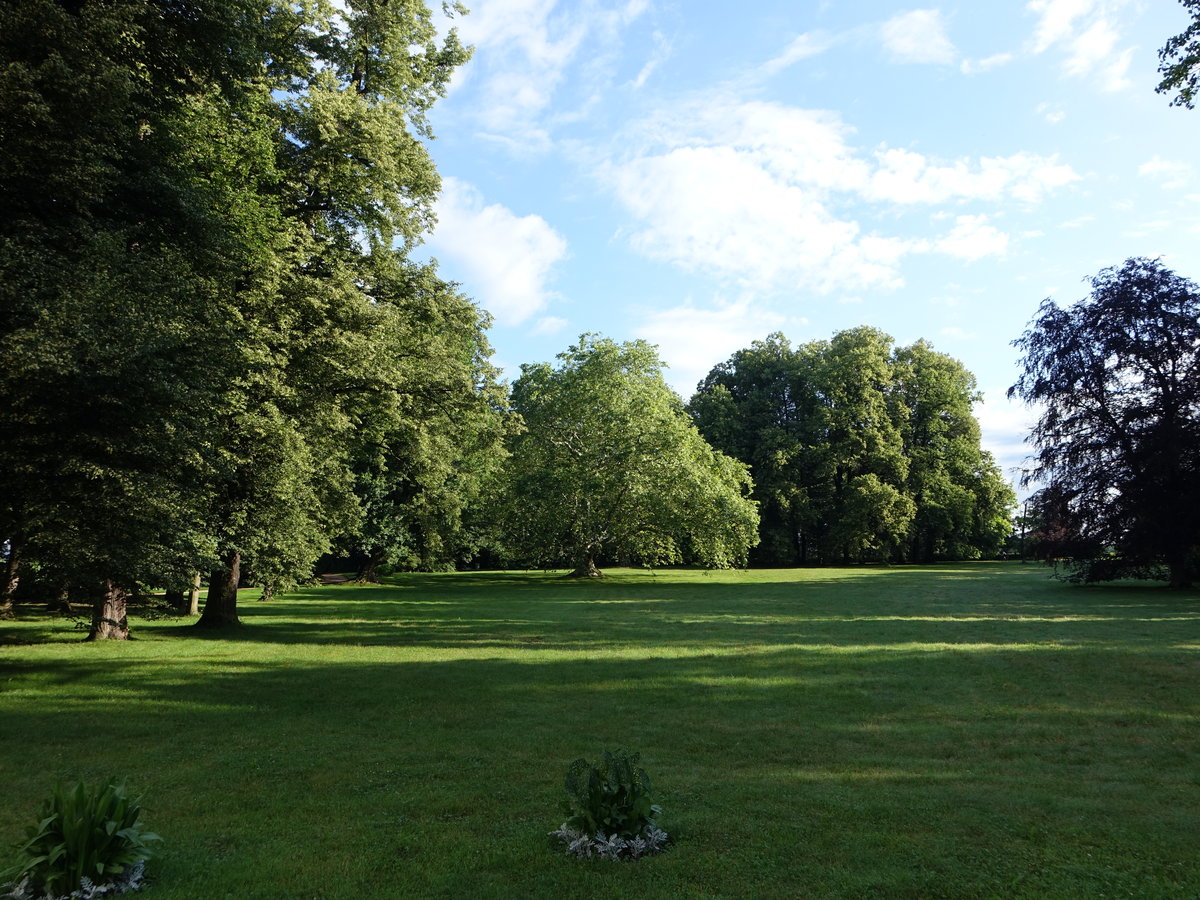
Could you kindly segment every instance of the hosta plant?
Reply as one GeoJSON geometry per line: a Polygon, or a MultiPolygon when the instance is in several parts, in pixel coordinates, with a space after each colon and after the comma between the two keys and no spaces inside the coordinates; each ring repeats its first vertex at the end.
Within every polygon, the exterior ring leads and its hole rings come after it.
{"type": "Polygon", "coordinates": [[[69,788],[59,784],[45,803],[38,823],[27,828],[27,840],[18,846],[25,860],[5,875],[16,877],[9,896],[35,898],[89,898],[136,889],[141,883],[142,864],[152,853],[148,843],[161,840],[157,835],[144,831],[139,819],[141,812],[140,799],[127,796],[123,783],[111,777],[93,790],[82,781],[69,788]]]}
{"type": "Polygon", "coordinates": [[[651,787],[648,775],[638,764],[640,756],[625,750],[606,751],[598,767],[581,758],[571,763],[564,784],[568,799],[563,806],[569,817],[552,835],[564,844],[567,853],[581,857],[634,858],[661,850],[667,843],[668,835],[653,821],[662,809],[651,801],[651,787]]]}

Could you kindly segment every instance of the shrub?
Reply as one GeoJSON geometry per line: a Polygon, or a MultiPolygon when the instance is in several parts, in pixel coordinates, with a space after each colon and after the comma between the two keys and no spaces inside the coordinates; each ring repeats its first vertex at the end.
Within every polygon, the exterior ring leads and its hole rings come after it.
{"type": "Polygon", "coordinates": [[[70,789],[59,784],[45,802],[38,824],[26,828],[27,840],[18,847],[27,860],[3,874],[16,877],[12,896],[37,898],[90,897],[132,889],[139,887],[143,860],[152,855],[147,843],[162,840],[156,835],[145,831],[138,820],[141,813],[140,799],[127,796],[123,784],[111,777],[93,791],[81,780],[70,789]]]}
{"type": "Polygon", "coordinates": [[[565,843],[567,852],[582,857],[599,856],[603,858],[637,857],[663,849],[668,839],[667,834],[657,827],[654,819],[662,810],[651,802],[651,782],[645,770],[638,766],[639,755],[625,750],[605,751],[602,763],[597,767],[581,758],[571,763],[564,784],[568,799],[563,805],[569,817],[552,835],[565,843]]]}

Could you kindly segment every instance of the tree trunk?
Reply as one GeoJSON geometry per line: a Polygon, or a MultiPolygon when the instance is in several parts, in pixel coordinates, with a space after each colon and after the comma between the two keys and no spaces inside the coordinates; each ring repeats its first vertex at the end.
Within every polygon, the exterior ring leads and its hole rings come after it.
{"type": "Polygon", "coordinates": [[[52,598],[47,604],[47,610],[52,613],[62,614],[71,615],[70,597],[70,592],[68,586],[60,586],[52,598]]]}
{"type": "Polygon", "coordinates": [[[582,554],[576,569],[567,576],[571,578],[593,578],[602,577],[603,573],[596,567],[594,560],[594,551],[589,549],[582,554]]]}
{"type": "Polygon", "coordinates": [[[356,583],[368,584],[375,584],[379,582],[378,571],[378,566],[384,562],[385,554],[381,551],[371,551],[357,573],[355,580],[356,583]]]}
{"type": "Polygon", "coordinates": [[[103,592],[95,599],[91,628],[86,640],[91,641],[112,639],[117,640],[125,640],[129,638],[129,634],[126,611],[126,590],[116,585],[110,580],[105,580],[103,592]]]}
{"type": "Polygon", "coordinates": [[[193,579],[191,587],[188,593],[186,614],[190,616],[199,616],[199,599],[201,587],[201,575],[198,571],[193,574],[193,579]]]}
{"type": "Polygon", "coordinates": [[[269,601],[273,600],[274,594],[274,585],[268,582],[262,585],[262,592],[259,601],[269,601]]]}
{"type": "Polygon", "coordinates": [[[20,569],[21,552],[20,545],[14,541],[10,543],[9,551],[4,568],[3,582],[0,586],[0,617],[7,618],[13,615],[14,595],[20,581],[20,569]]]}
{"type": "Polygon", "coordinates": [[[209,583],[209,589],[202,615],[196,624],[201,627],[212,628],[219,628],[241,624],[237,614],[237,589],[240,578],[240,551],[229,551],[224,558],[224,565],[212,573],[209,583]]]}

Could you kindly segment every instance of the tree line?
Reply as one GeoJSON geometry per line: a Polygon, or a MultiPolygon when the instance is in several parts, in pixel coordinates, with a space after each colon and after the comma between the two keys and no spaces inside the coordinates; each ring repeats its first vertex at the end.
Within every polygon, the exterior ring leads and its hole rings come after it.
{"type": "Polygon", "coordinates": [[[995,555],[1009,536],[1015,497],[991,455],[980,447],[980,430],[971,405],[980,398],[974,378],[958,361],[921,342],[897,349],[889,336],[874,328],[862,327],[794,347],[777,332],[712,369],[688,404],[700,432],[717,448],[748,464],[762,515],[761,544],[753,553],[755,561],[767,565],[892,560],[926,562],[938,559],[966,559],[995,555]]]}
{"type": "MultiPolygon", "coordinates": [[[[411,252],[431,226],[439,179],[426,147],[429,109],[470,54],[452,31],[441,37],[421,0],[326,5],[259,0],[32,0],[0,7],[0,461],[6,479],[0,496],[1,614],[32,579],[54,598],[86,596],[92,603],[91,638],[127,637],[126,598],[142,584],[182,594],[207,580],[201,627],[237,623],[237,585],[249,582],[269,593],[308,577],[322,554],[355,554],[369,579],[383,566],[434,569],[483,560],[513,565],[568,566],[584,577],[604,563],[790,564],[976,557],[993,553],[1007,534],[1014,495],[979,442],[975,381],[960,363],[921,342],[899,349],[880,331],[862,327],[796,347],[776,333],[715,366],[686,406],[666,385],[655,348],[586,334],[553,364],[527,364],[509,391],[490,362],[487,314],[411,252]]],[[[1094,325],[1049,307],[1021,341],[1027,373],[1013,391],[1052,410],[1038,429],[1041,515],[1066,533],[1143,560],[1166,549],[1182,585],[1196,550],[1194,398],[1196,290],[1150,263],[1131,261],[1126,270],[1098,277],[1094,325]],[[1186,378],[1163,381],[1162,404],[1125,402],[1163,370],[1186,378]],[[1134,455],[1087,456],[1091,433],[1134,455]],[[1151,426],[1156,416],[1183,423],[1182,431],[1151,426]],[[1068,412],[1081,396],[1093,398],[1085,416],[1068,412]],[[1119,335],[1147,334],[1136,346],[1119,335]]],[[[1174,48],[1187,91],[1195,60],[1194,34],[1174,48]]]]}

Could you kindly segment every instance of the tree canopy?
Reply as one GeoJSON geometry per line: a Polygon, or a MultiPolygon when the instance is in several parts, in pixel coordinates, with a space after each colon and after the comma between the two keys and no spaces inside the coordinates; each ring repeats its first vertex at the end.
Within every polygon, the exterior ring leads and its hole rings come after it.
{"type": "MultiPolygon", "coordinates": [[[[404,256],[430,225],[439,179],[425,146],[428,110],[467,55],[452,32],[439,42],[429,8],[420,0],[335,4],[245,0],[164,4],[148,0],[33,0],[0,8],[0,196],[8,212],[0,229],[0,454],[11,487],[0,510],[11,562],[25,549],[63,580],[99,593],[93,636],[124,636],[123,595],[142,580],[163,585],[203,566],[214,571],[202,623],[236,623],[236,588],[244,561],[266,585],[303,576],[335,536],[357,529],[361,516],[354,471],[367,435],[390,434],[431,408],[409,401],[436,393],[472,404],[482,381],[448,374],[446,357],[414,337],[434,306],[461,308],[466,302],[451,291],[432,291],[408,304],[396,292],[422,290],[404,256]]],[[[486,354],[485,317],[456,312],[469,336],[452,352],[472,364],[486,354]]]]}
{"type": "Polygon", "coordinates": [[[1029,480],[1044,485],[1035,498],[1062,555],[1096,559],[1112,554],[1131,566],[1084,564],[1087,576],[1099,578],[1146,571],[1147,564],[1165,563],[1171,587],[1186,587],[1194,576],[1196,548],[1200,543],[1200,286],[1168,269],[1158,260],[1135,258],[1092,277],[1090,295],[1064,310],[1048,298],[1016,345],[1022,352],[1022,375],[1008,392],[1044,409],[1031,437],[1037,451],[1029,480]]]}
{"type": "Polygon", "coordinates": [[[523,419],[523,431],[513,439],[508,463],[504,517],[508,544],[516,557],[545,567],[568,563],[579,576],[596,575],[599,557],[653,565],[689,561],[716,568],[743,563],[747,548],[756,543],[757,514],[745,465],[711,448],[690,423],[680,400],[665,382],[656,348],[641,340],[621,344],[595,335],[582,335],[578,343],[557,356],[560,364],[526,364],[512,391],[512,407],[523,419]]]}
{"type": "Polygon", "coordinates": [[[768,335],[714,368],[699,386],[688,407],[700,431],[715,446],[749,465],[762,511],[761,544],[754,554],[757,561],[772,565],[878,559],[969,558],[996,552],[1008,532],[1013,495],[989,454],[982,450],[971,404],[977,397],[974,378],[958,362],[923,343],[894,350],[890,336],[864,326],[794,348],[782,334],[768,335]]]}

